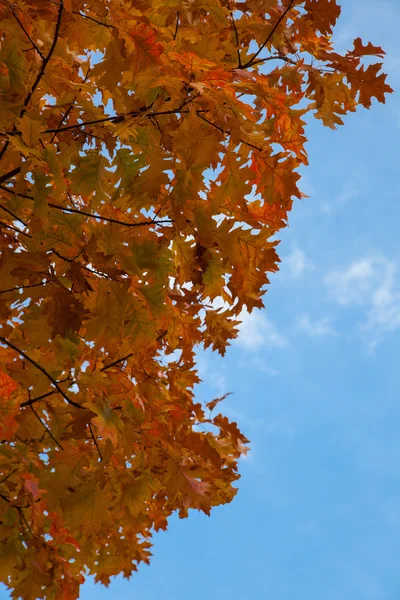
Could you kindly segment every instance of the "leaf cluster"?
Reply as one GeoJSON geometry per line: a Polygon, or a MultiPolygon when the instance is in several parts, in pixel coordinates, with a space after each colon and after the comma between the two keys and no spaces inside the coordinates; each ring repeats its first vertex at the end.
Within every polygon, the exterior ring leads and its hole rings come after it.
{"type": "Polygon", "coordinates": [[[369,109],[373,97],[382,103],[391,89],[371,56],[382,57],[383,49],[357,41],[343,56],[335,51],[330,34],[341,10],[335,0],[3,0],[0,5],[0,364],[0,580],[24,600],[77,598],[86,572],[105,584],[119,572],[128,578],[141,561],[149,562],[151,533],[166,528],[168,518],[175,510],[184,518],[191,507],[209,513],[212,507],[231,501],[236,492],[237,466],[247,441],[236,425],[221,415],[209,416],[217,401],[205,408],[195,401],[193,388],[198,381],[194,351],[200,344],[222,353],[237,334],[240,311],[261,308],[269,274],[279,268],[274,236],[285,224],[294,199],[300,197],[298,167],[307,164],[305,118],[310,113],[333,129],[360,104],[369,109]]]}

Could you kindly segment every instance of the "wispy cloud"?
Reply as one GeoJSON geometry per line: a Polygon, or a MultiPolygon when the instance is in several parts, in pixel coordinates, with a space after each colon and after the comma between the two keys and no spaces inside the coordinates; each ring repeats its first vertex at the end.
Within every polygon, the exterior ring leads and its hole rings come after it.
{"type": "Polygon", "coordinates": [[[340,270],[331,271],[324,279],[325,283],[328,287],[332,296],[339,305],[358,307],[363,311],[365,318],[360,328],[367,336],[369,346],[372,348],[384,337],[385,333],[393,331],[400,327],[400,292],[397,275],[397,267],[395,262],[382,255],[375,254],[363,258],[340,270]]]}
{"type": "Polygon", "coordinates": [[[206,382],[209,387],[215,390],[217,394],[222,395],[228,391],[228,381],[220,365],[216,369],[215,364],[215,360],[209,356],[208,352],[201,351],[196,356],[196,366],[199,378],[204,382],[206,382]]]}
{"type": "Polygon", "coordinates": [[[299,248],[294,248],[292,252],[287,256],[283,260],[283,264],[289,269],[290,273],[294,278],[298,278],[302,276],[305,271],[313,267],[312,263],[307,259],[305,253],[299,248]]]}
{"type": "Polygon", "coordinates": [[[300,330],[309,336],[314,338],[316,337],[329,336],[338,336],[339,334],[332,325],[332,321],[331,317],[325,317],[321,319],[317,320],[312,320],[309,315],[303,315],[299,317],[297,325],[300,330]]]}
{"type": "Polygon", "coordinates": [[[263,347],[274,347],[283,348],[289,346],[289,342],[285,336],[277,331],[275,327],[263,314],[260,310],[256,309],[250,314],[244,309],[239,316],[241,323],[239,327],[239,335],[235,343],[247,350],[253,351],[263,347]]]}
{"type": "Polygon", "coordinates": [[[250,360],[239,360],[238,367],[248,370],[249,369],[272,376],[276,376],[280,374],[280,372],[269,364],[264,358],[256,356],[252,356],[250,360]]]}
{"type": "Polygon", "coordinates": [[[344,186],[341,192],[332,198],[327,201],[323,201],[321,205],[321,211],[327,215],[331,215],[335,213],[354,199],[360,196],[360,190],[353,185],[348,184],[344,186]]]}

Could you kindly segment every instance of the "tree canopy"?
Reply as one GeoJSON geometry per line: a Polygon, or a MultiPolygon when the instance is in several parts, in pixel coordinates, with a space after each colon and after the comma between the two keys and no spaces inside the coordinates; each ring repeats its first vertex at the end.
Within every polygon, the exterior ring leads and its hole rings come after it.
{"type": "Polygon", "coordinates": [[[218,399],[205,406],[195,401],[194,386],[199,382],[194,354],[199,346],[222,353],[237,334],[241,311],[262,307],[269,273],[278,270],[275,235],[285,224],[294,199],[300,197],[298,167],[307,164],[305,127],[308,114],[334,129],[359,105],[369,108],[374,97],[381,103],[391,90],[380,70],[383,50],[358,38],[344,55],[335,51],[331,32],[341,11],[335,0],[4,0],[0,4],[1,38],[0,63],[0,579],[17,598],[75,599],[87,573],[106,585],[116,573],[129,577],[140,561],[149,562],[151,533],[167,527],[167,518],[176,511],[185,518],[190,507],[209,513],[211,508],[231,501],[236,492],[237,464],[248,442],[237,426],[215,409],[218,399]]]}

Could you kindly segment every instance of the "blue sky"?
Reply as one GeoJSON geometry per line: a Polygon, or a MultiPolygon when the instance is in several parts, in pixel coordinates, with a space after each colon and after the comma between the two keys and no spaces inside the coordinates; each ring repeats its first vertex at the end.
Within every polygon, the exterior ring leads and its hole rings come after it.
{"type": "MultiPolygon", "coordinates": [[[[143,566],[129,582],[117,577],[108,589],[88,582],[82,587],[81,600],[107,600],[123,598],[142,600],[258,599],[289,600],[397,600],[400,596],[400,413],[398,365],[400,330],[400,195],[398,174],[400,121],[400,107],[395,93],[384,106],[375,104],[370,112],[363,109],[345,119],[345,126],[334,132],[313,121],[308,128],[310,165],[303,173],[302,190],[311,197],[295,205],[278,251],[283,260],[280,272],[272,276],[264,311],[249,316],[243,324],[241,334],[223,360],[207,351],[199,356],[200,373],[204,382],[198,389],[199,398],[207,401],[228,391],[234,392],[223,402],[222,411],[237,422],[251,441],[251,453],[241,464],[240,491],[232,504],[214,510],[210,518],[193,512],[187,520],[171,519],[168,532],[155,535],[152,566],[143,566]]],[[[386,66],[390,84],[396,91],[400,83],[400,51],[398,43],[399,0],[343,0],[343,13],[335,35],[341,48],[349,47],[357,36],[387,49],[386,66]]],[[[0,590],[0,600],[9,596],[0,590]]]]}

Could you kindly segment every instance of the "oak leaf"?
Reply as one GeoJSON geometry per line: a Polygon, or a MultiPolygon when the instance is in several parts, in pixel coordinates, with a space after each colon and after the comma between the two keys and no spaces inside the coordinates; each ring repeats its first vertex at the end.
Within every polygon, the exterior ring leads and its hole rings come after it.
{"type": "Polygon", "coordinates": [[[341,11],[337,0],[200,0],[136,0],[65,0],[35,3],[20,0],[0,3],[0,21],[4,25],[0,53],[0,580],[22,600],[45,598],[76,599],[86,571],[105,585],[120,572],[128,578],[141,562],[149,563],[152,531],[166,529],[172,513],[185,518],[193,507],[206,513],[236,497],[239,460],[249,444],[236,423],[212,411],[227,394],[204,405],[196,401],[196,355],[201,346],[223,354],[238,335],[241,311],[262,308],[270,273],[278,271],[277,234],[286,225],[294,200],[305,197],[299,189],[299,169],[307,165],[306,132],[311,114],[333,129],[360,105],[370,108],[373,98],[382,103],[391,89],[372,56],[383,57],[381,47],[355,39],[353,51],[337,53],[331,33],[341,11]]]}

